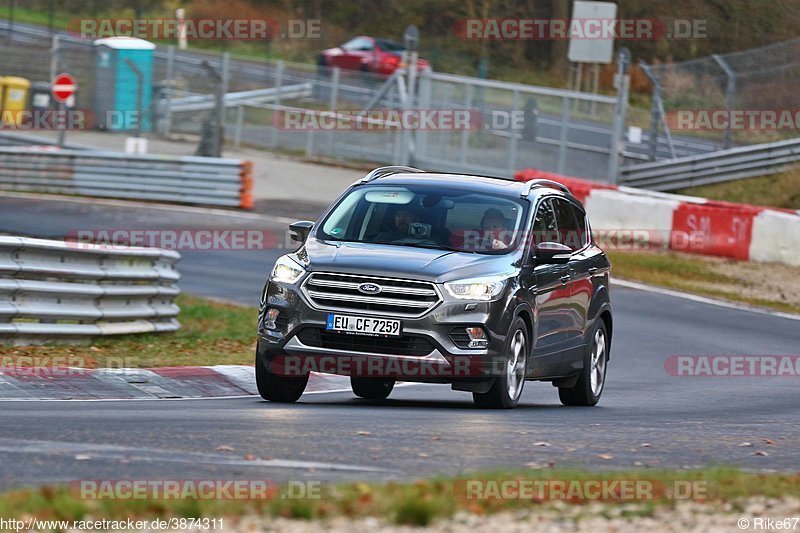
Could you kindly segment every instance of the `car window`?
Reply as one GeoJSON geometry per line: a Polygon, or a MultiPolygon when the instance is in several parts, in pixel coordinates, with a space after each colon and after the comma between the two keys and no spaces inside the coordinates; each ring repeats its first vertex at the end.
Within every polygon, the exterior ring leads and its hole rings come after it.
{"type": "Polygon", "coordinates": [[[373,44],[372,40],[366,37],[356,37],[342,45],[342,48],[348,51],[369,51],[373,49],[373,44]]]}
{"type": "Polygon", "coordinates": [[[553,198],[552,200],[555,212],[556,221],[558,229],[558,242],[568,247],[574,251],[581,249],[584,245],[585,231],[584,223],[579,221],[576,212],[571,203],[560,198],[553,198]]]}
{"type": "Polygon", "coordinates": [[[584,211],[574,204],[570,202],[570,206],[577,221],[577,228],[579,241],[579,245],[578,249],[582,248],[588,244],[590,239],[590,234],[587,225],[586,215],[584,211]]]}
{"type": "Polygon", "coordinates": [[[384,40],[380,39],[376,39],[376,42],[381,49],[386,52],[390,52],[397,53],[404,52],[405,48],[402,44],[392,41],[384,40]]]}
{"type": "Polygon", "coordinates": [[[533,240],[534,246],[543,242],[558,242],[558,238],[556,222],[554,211],[550,199],[545,199],[539,204],[533,226],[533,240]]]}
{"type": "Polygon", "coordinates": [[[355,188],[341,200],[321,224],[318,239],[378,244],[392,244],[484,253],[504,253],[517,248],[520,241],[526,214],[526,206],[517,199],[431,184],[402,186],[372,185],[355,188]]]}

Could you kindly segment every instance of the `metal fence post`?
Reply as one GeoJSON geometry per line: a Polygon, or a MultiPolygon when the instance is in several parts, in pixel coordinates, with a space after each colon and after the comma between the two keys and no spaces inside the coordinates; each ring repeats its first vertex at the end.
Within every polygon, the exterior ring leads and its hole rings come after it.
{"type": "Polygon", "coordinates": [[[241,146],[241,141],[243,125],[244,113],[244,105],[239,105],[236,109],[236,122],[234,134],[234,146],[235,150],[239,150],[241,146]]]}
{"type": "Polygon", "coordinates": [[[519,89],[514,89],[513,94],[511,116],[509,121],[510,133],[509,160],[509,164],[508,168],[509,172],[512,177],[515,170],[516,162],[518,139],[517,132],[514,128],[514,119],[519,106],[519,89]]]}
{"type": "Polygon", "coordinates": [[[217,117],[216,121],[218,126],[216,133],[217,144],[216,157],[221,157],[224,143],[225,105],[224,99],[228,91],[229,81],[229,66],[230,56],[229,52],[222,53],[221,70],[221,75],[220,86],[217,98],[217,110],[216,108],[217,117]]]}
{"type": "Polygon", "coordinates": [[[174,89],[174,59],[175,49],[174,45],[169,45],[168,47],[166,73],[167,83],[167,87],[166,98],[167,102],[165,114],[163,130],[162,134],[167,137],[169,137],[171,133],[172,119],[172,100],[174,89]]]}
{"type": "Polygon", "coordinates": [[[736,86],[736,73],[726,61],[719,54],[713,54],[712,57],[724,71],[727,77],[726,98],[726,110],[729,118],[727,127],[724,136],[724,148],[727,149],[732,146],[732,135],[730,115],[733,109],[736,86]]]}
{"type": "Polygon", "coordinates": [[[629,78],[628,69],[630,62],[630,52],[627,48],[623,48],[618,52],[617,61],[617,71],[618,93],[617,103],[615,107],[608,167],[608,180],[613,183],[619,182],[619,167],[621,155],[624,148],[623,139],[628,101],[629,78]]]}
{"type": "MultiPolygon", "coordinates": [[[[459,161],[462,163],[466,163],[466,159],[468,148],[469,133],[467,129],[461,130],[459,161]]],[[[473,84],[466,84],[465,93],[465,106],[468,110],[470,108],[473,96],[473,84]]]]}
{"type": "MultiPolygon", "coordinates": [[[[338,95],[341,71],[339,67],[334,67],[332,72],[331,81],[331,88],[329,98],[329,111],[335,112],[338,106],[338,95]]],[[[335,150],[334,147],[334,140],[335,131],[331,130],[327,134],[323,139],[327,138],[328,155],[333,155],[335,150]]]]}
{"type": "MultiPolygon", "coordinates": [[[[276,62],[275,71],[275,88],[276,94],[275,98],[276,112],[280,113],[281,100],[281,96],[280,94],[283,82],[283,74],[285,65],[283,61],[280,60],[276,62]]],[[[272,146],[277,148],[279,143],[278,127],[273,124],[272,133],[272,146]]]]}
{"type": "MultiPolygon", "coordinates": [[[[429,71],[425,70],[420,74],[419,81],[419,91],[418,100],[420,109],[431,109],[431,80],[429,75],[429,71]]],[[[428,133],[423,127],[415,132],[415,158],[424,157],[427,152],[428,133]]]]}
{"type": "Polygon", "coordinates": [[[568,96],[562,96],[561,127],[560,131],[559,146],[557,169],[557,173],[563,175],[565,172],[566,158],[570,113],[570,100],[568,96]]]}

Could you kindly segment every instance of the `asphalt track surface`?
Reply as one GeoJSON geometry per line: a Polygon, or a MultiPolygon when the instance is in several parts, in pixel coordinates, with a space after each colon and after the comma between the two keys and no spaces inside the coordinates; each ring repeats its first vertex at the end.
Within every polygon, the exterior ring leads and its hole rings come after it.
{"type": "MultiPolygon", "coordinates": [[[[527,382],[520,406],[512,411],[481,411],[473,408],[470,394],[451,391],[447,385],[414,385],[398,387],[387,402],[357,400],[349,391],[307,395],[294,405],[268,404],[255,397],[208,400],[0,402],[0,488],[84,479],[189,479],[230,478],[338,480],[404,478],[498,468],[516,469],[529,465],[596,468],[675,467],[732,464],[752,469],[796,470],[800,449],[800,378],[673,377],[664,368],[670,355],[799,355],[800,322],[788,318],[718,306],[655,292],[618,287],[613,290],[615,328],[607,386],[599,406],[592,408],[561,407],[555,389],[548,384],[527,382]],[[218,451],[220,445],[232,446],[234,451],[218,451]]],[[[188,210],[119,207],[89,203],[0,196],[0,232],[55,237],[81,228],[179,228],[235,227],[282,231],[283,221],[248,215],[222,217],[188,210]]],[[[255,304],[263,280],[281,250],[183,252],[181,288],[187,292],[255,304]]]]}

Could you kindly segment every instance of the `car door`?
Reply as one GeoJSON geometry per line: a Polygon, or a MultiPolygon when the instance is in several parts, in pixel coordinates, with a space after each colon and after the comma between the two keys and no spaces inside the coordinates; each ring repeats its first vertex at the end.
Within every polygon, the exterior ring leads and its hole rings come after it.
{"type": "Polygon", "coordinates": [[[342,46],[344,53],[340,58],[341,68],[353,70],[360,70],[364,61],[369,61],[374,51],[374,42],[371,38],[365,37],[357,37],[342,46]]]}
{"type": "Polygon", "coordinates": [[[565,362],[569,364],[575,357],[583,356],[583,344],[587,310],[591,296],[591,281],[589,277],[587,261],[583,253],[588,243],[585,212],[579,208],[577,204],[566,198],[554,198],[553,202],[559,238],[559,243],[569,247],[573,252],[568,265],[568,274],[570,278],[568,284],[570,291],[568,311],[565,317],[566,336],[565,357],[565,362]],[[589,287],[585,286],[588,280],[589,287]]]}
{"type": "MultiPolygon", "coordinates": [[[[531,305],[534,310],[535,332],[533,360],[533,375],[537,377],[557,375],[561,366],[564,350],[568,347],[570,319],[570,283],[571,277],[568,264],[547,264],[537,265],[533,257],[534,265],[529,282],[528,291],[531,296],[531,305]]],[[[544,198],[538,205],[532,228],[532,245],[544,242],[557,242],[558,236],[557,223],[551,198],[544,198]]]]}

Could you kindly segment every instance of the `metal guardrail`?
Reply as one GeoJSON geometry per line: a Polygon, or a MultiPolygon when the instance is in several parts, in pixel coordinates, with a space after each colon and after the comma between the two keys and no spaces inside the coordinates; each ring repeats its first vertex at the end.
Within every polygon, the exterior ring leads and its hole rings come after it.
{"type": "Polygon", "coordinates": [[[0,149],[0,190],[17,190],[185,203],[207,205],[252,208],[252,164],[246,161],[219,158],[140,155],[74,150],[55,150],[7,147],[0,149]]]}
{"type": "Polygon", "coordinates": [[[724,182],[777,173],[800,161],[800,139],[788,140],[736,148],[666,161],[632,165],[621,168],[621,182],[627,185],[661,191],[670,191],[693,186],[724,182]]]}
{"type": "MultiPolygon", "coordinates": [[[[42,146],[58,146],[57,140],[52,140],[33,135],[28,135],[16,132],[2,131],[0,134],[0,147],[27,146],[25,147],[42,146]]],[[[77,150],[85,150],[90,148],[88,147],[72,144],[66,144],[66,148],[77,150]]]]}
{"type": "MultiPolygon", "coordinates": [[[[260,89],[228,93],[224,95],[223,103],[225,107],[235,107],[239,105],[255,103],[267,103],[282,99],[290,99],[306,97],[312,94],[312,83],[302,83],[300,84],[275,88],[260,89]]],[[[205,95],[191,95],[180,98],[172,98],[170,108],[171,112],[201,111],[213,109],[215,105],[213,96],[205,95]]]]}
{"type": "Polygon", "coordinates": [[[180,310],[173,300],[180,292],[175,284],[180,276],[175,265],[181,257],[177,252],[152,248],[139,248],[46,240],[12,236],[0,236],[0,342],[19,344],[49,340],[65,341],[98,336],[174,331],[180,327],[176,318],[180,310]]]}

